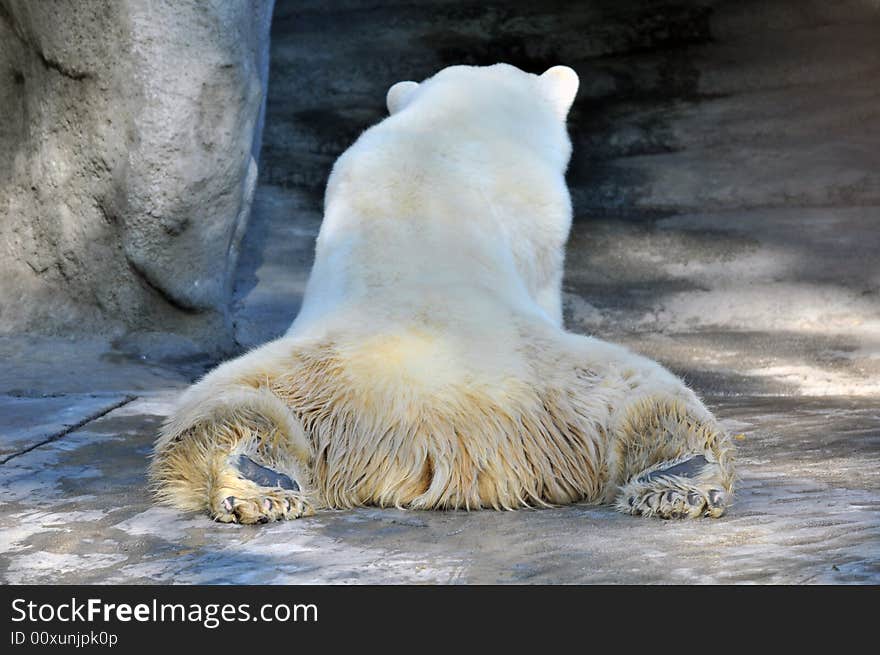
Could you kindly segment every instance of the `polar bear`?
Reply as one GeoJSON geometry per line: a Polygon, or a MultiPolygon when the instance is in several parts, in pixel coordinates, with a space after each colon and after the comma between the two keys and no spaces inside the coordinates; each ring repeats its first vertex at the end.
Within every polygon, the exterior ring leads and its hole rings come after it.
{"type": "Polygon", "coordinates": [[[564,175],[572,151],[565,120],[579,85],[575,71],[561,65],[535,76],[503,63],[486,67],[452,66],[421,82],[399,82],[387,92],[388,117],[368,130],[335,163],[326,188],[324,217],[301,310],[286,335],[213,370],[183,395],[155,445],[150,474],[160,501],[185,510],[203,510],[221,522],[257,523],[308,516],[318,509],[371,505],[419,509],[521,508],[580,502],[610,503],[624,513],[665,518],[720,517],[732,498],[734,475],[731,440],[695,394],[662,366],[616,345],[563,330],[560,281],[572,210],[564,175]]]}

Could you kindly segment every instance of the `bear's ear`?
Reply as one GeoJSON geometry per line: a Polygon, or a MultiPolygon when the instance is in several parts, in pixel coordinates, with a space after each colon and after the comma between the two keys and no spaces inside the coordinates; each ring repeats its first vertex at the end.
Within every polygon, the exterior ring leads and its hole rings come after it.
{"type": "Polygon", "coordinates": [[[418,88],[419,84],[413,81],[402,81],[391,86],[386,95],[386,103],[388,108],[389,114],[394,114],[401,110],[409,101],[412,97],[413,92],[418,88]]]}
{"type": "Polygon", "coordinates": [[[572,68],[560,65],[550,68],[544,73],[539,78],[547,96],[561,118],[565,119],[574,101],[579,85],[579,79],[577,74],[572,68]]]}

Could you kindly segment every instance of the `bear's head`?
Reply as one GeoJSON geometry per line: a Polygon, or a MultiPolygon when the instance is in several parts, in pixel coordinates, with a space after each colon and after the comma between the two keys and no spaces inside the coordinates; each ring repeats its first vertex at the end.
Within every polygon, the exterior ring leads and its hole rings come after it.
{"type": "Polygon", "coordinates": [[[365,131],[334,165],[325,193],[325,217],[318,240],[318,251],[337,248],[343,262],[353,257],[349,254],[366,242],[375,275],[388,270],[400,280],[411,278],[446,279],[446,284],[460,284],[462,275],[468,278],[467,288],[478,288],[471,278],[483,276],[483,285],[504,291],[522,302],[521,290],[557,324],[561,325],[561,285],[564,248],[572,220],[572,204],[564,176],[572,150],[565,123],[578,88],[578,76],[572,69],[558,65],[537,76],[505,63],[485,67],[451,66],[419,83],[408,81],[394,84],[385,96],[390,116],[365,131]],[[396,269],[389,261],[388,252],[405,264],[396,269]]]}
{"type": "Polygon", "coordinates": [[[572,151],[564,123],[578,91],[579,80],[575,71],[567,66],[555,66],[540,75],[527,73],[507,63],[483,67],[459,65],[446,68],[422,82],[404,81],[392,85],[386,94],[386,103],[391,117],[411,113],[416,121],[455,121],[461,125],[462,133],[490,130],[494,135],[525,143],[544,152],[565,168],[572,151]]]}

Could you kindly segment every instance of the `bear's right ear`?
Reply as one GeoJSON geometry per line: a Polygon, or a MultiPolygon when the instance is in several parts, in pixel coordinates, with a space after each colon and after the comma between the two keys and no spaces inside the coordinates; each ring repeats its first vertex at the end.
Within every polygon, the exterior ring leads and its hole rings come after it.
{"type": "Polygon", "coordinates": [[[574,101],[579,85],[579,79],[577,73],[568,66],[554,66],[540,76],[540,80],[547,96],[559,116],[564,120],[574,101]]]}
{"type": "Polygon", "coordinates": [[[402,81],[391,86],[386,95],[386,102],[389,113],[393,115],[402,109],[409,101],[412,97],[414,91],[418,88],[419,84],[413,81],[402,81]]]}

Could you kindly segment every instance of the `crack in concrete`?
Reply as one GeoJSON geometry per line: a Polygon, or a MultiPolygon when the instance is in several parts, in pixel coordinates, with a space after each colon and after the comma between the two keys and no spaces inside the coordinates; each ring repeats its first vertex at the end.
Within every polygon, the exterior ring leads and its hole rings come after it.
{"type": "Polygon", "coordinates": [[[80,421],[51,435],[45,439],[22,450],[11,454],[0,460],[0,465],[6,464],[9,460],[32,451],[40,447],[58,440],[70,433],[108,414],[113,411],[130,403],[137,399],[139,396],[131,395],[126,395],[123,399],[92,414],[86,417],[80,421]]]}

